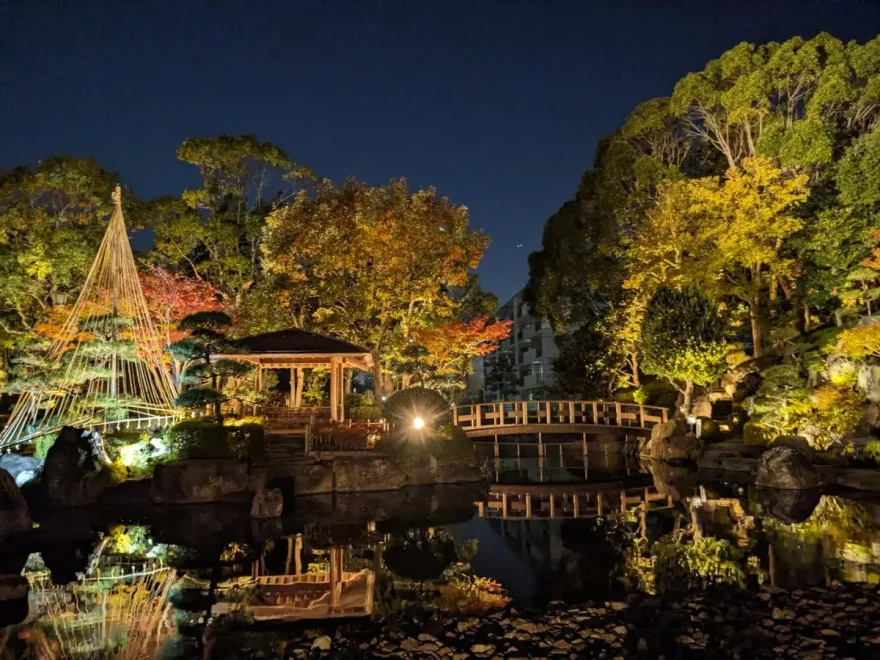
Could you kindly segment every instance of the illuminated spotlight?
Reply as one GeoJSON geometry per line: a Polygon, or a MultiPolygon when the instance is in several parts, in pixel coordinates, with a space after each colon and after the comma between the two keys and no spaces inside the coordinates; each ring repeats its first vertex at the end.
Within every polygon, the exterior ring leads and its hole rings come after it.
{"type": "Polygon", "coordinates": [[[412,425],[414,429],[419,430],[423,429],[425,425],[425,422],[423,418],[418,416],[413,419],[412,425]]]}

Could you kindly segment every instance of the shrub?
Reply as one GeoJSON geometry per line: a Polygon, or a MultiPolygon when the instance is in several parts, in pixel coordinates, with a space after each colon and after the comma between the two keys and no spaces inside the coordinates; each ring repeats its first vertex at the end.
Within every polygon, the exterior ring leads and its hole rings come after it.
{"type": "Polygon", "coordinates": [[[473,443],[467,436],[464,430],[457,426],[449,424],[433,429],[426,441],[428,451],[440,464],[449,465],[456,464],[475,467],[477,463],[476,454],[474,450],[473,443]]]}
{"type": "Polygon", "coordinates": [[[359,421],[378,420],[382,418],[382,413],[379,407],[375,405],[361,405],[357,407],[349,409],[352,419],[359,421]]]}
{"type": "Polygon", "coordinates": [[[871,441],[866,444],[861,453],[865,457],[873,461],[875,464],[880,465],[880,441],[871,441]]]}
{"type": "Polygon", "coordinates": [[[53,445],[57,436],[51,434],[38,437],[35,441],[34,458],[41,460],[45,460],[49,450],[53,445]]]}
{"type": "Polygon", "coordinates": [[[665,394],[673,394],[673,405],[677,396],[677,390],[667,382],[661,379],[656,379],[637,388],[633,393],[633,399],[636,403],[644,405],[657,405],[657,400],[665,394]]]}
{"type": "Polygon", "coordinates": [[[748,445],[756,445],[767,446],[775,434],[772,430],[768,429],[753,421],[748,421],[743,426],[743,433],[744,443],[748,445]]]}
{"type": "Polygon", "coordinates": [[[425,388],[417,387],[398,391],[388,398],[383,408],[383,415],[396,426],[409,426],[413,417],[420,416],[428,423],[439,425],[449,422],[450,412],[449,402],[438,392],[425,388]]]}
{"type": "Polygon", "coordinates": [[[172,427],[167,431],[165,439],[169,447],[170,456],[177,460],[200,458],[223,458],[234,457],[238,455],[230,446],[227,440],[229,429],[220,424],[213,421],[201,420],[185,420],[172,427]]]}
{"type": "Polygon", "coordinates": [[[624,388],[615,391],[613,397],[615,401],[623,403],[631,403],[635,401],[635,393],[637,392],[637,388],[624,388]]]}

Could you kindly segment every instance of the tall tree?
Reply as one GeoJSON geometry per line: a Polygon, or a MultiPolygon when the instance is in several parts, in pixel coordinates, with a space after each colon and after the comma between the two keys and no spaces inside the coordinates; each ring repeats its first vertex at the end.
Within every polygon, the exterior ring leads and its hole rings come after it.
{"type": "Polygon", "coordinates": [[[695,180],[691,184],[694,211],[704,217],[703,244],[714,248],[705,252],[699,270],[717,274],[723,291],[740,299],[749,307],[754,356],[761,356],[763,349],[762,299],[765,294],[774,299],[780,287],[790,292],[798,273],[796,263],[786,251],[786,239],[803,227],[803,221],[793,213],[795,207],[807,198],[807,175],[787,176],[767,158],[746,158],[740,167],[731,167],[725,179],[709,178],[695,180]]]}
{"type": "Polygon", "coordinates": [[[259,278],[261,272],[260,249],[267,213],[295,195],[304,181],[315,177],[312,171],[293,162],[286,153],[274,144],[258,142],[254,136],[221,136],[186,139],[177,150],[178,159],[197,167],[202,178],[202,187],[183,191],[181,200],[161,199],[153,203],[151,213],[155,242],[153,260],[174,268],[185,266],[195,278],[208,282],[217,288],[227,300],[237,304],[259,278]]]}
{"type": "Polygon", "coordinates": [[[452,290],[469,284],[469,270],[476,267],[490,239],[481,233],[468,228],[467,208],[453,206],[447,199],[438,197],[432,188],[411,193],[404,180],[392,181],[389,185],[373,188],[351,179],[339,187],[323,182],[312,196],[302,191],[291,204],[278,209],[269,216],[263,249],[270,274],[287,277],[302,298],[312,301],[314,311],[310,314],[312,329],[325,331],[368,348],[374,356],[374,379],[377,397],[383,394],[395,360],[415,329],[453,319],[457,309],[452,290]]]}

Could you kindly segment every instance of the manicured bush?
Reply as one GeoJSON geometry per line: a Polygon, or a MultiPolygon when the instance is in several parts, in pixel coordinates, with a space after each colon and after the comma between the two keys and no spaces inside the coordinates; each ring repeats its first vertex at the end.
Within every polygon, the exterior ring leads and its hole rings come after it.
{"type": "Polygon", "coordinates": [[[262,435],[262,427],[256,426],[226,427],[213,421],[201,420],[186,420],[177,424],[166,432],[165,439],[169,447],[169,457],[174,460],[202,458],[221,458],[240,457],[248,455],[250,448],[250,441],[253,434],[258,432],[262,435]]]}
{"type": "Polygon", "coordinates": [[[613,397],[615,401],[623,403],[633,403],[635,400],[635,393],[637,392],[637,388],[624,388],[615,391],[613,397]]]}
{"type": "Polygon", "coordinates": [[[701,437],[708,442],[717,442],[724,439],[724,434],[721,430],[719,423],[713,419],[707,418],[701,418],[701,437]]]}
{"type": "Polygon", "coordinates": [[[464,430],[457,426],[449,424],[433,429],[426,439],[428,452],[441,464],[450,465],[462,465],[475,467],[477,463],[476,454],[474,450],[473,443],[467,436],[464,430]]]}
{"type": "Polygon", "coordinates": [[[446,398],[437,392],[426,388],[417,387],[398,391],[388,398],[383,407],[383,415],[396,427],[410,426],[413,418],[420,415],[428,424],[441,425],[449,422],[451,417],[450,405],[446,398]]]}
{"type": "Polygon", "coordinates": [[[349,408],[351,418],[357,421],[361,421],[378,420],[382,418],[382,413],[380,408],[375,405],[361,405],[350,409],[349,408]]]}

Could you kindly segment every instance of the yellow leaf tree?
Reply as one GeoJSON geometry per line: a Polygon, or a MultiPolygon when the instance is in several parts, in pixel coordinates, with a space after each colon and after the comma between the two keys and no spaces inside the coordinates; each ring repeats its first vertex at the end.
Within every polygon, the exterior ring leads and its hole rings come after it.
{"type": "Polygon", "coordinates": [[[775,297],[777,290],[790,291],[797,276],[797,263],[786,253],[786,239],[803,227],[803,221],[792,212],[808,195],[808,177],[804,175],[791,176],[782,171],[769,158],[745,158],[740,167],[731,167],[723,179],[712,177],[694,180],[689,183],[693,204],[690,210],[701,218],[700,243],[705,249],[698,260],[698,271],[717,275],[721,292],[741,299],[749,308],[754,356],[761,356],[763,347],[762,318],[762,296],[775,297]]]}

